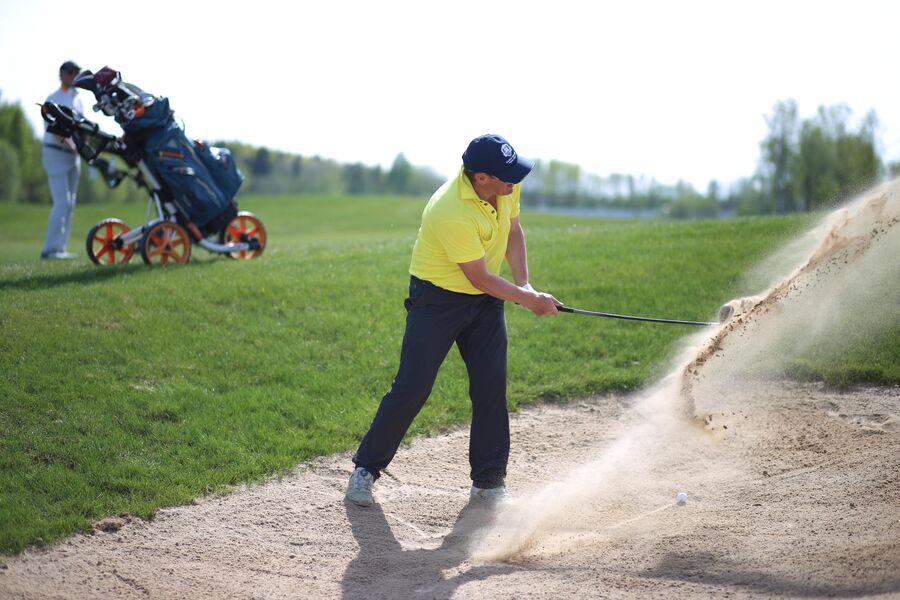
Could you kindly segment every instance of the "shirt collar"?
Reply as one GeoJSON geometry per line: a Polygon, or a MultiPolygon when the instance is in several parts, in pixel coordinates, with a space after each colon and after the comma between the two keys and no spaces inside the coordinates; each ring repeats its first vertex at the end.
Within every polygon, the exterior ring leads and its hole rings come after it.
{"type": "MultiPolygon", "coordinates": [[[[460,192],[461,199],[468,199],[479,202],[484,202],[477,194],[474,189],[472,183],[465,174],[465,168],[463,165],[458,174],[458,185],[460,192]]],[[[512,195],[497,196],[498,199],[511,197],[512,195]]],[[[518,187],[520,184],[516,184],[518,187]]]]}
{"type": "Polygon", "coordinates": [[[458,183],[460,191],[460,195],[462,199],[469,199],[475,201],[481,201],[474,189],[473,185],[469,178],[465,173],[465,167],[461,167],[458,176],[458,183]]]}

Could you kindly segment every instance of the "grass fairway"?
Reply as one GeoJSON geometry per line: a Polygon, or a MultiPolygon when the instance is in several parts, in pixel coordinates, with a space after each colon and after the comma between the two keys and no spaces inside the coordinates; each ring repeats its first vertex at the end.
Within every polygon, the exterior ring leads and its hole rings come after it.
{"type": "MultiPolygon", "coordinates": [[[[148,268],[136,256],[130,265],[97,269],[85,258],[82,239],[92,223],[116,215],[134,226],[144,220],[144,205],[78,206],[71,250],[83,257],[71,263],[37,262],[49,208],[0,204],[0,373],[0,552],[13,552],[85,529],[98,517],[125,512],[148,518],[159,506],[179,504],[224,486],[276,473],[311,457],[355,448],[397,366],[405,313],[403,307],[409,257],[424,200],[388,198],[243,198],[241,208],[256,212],[267,226],[270,245],[261,259],[237,263],[196,248],[191,264],[180,268],[148,268]]],[[[573,306],[606,311],[712,321],[720,303],[742,293],[742,272],[808,222],[805,217],[693,222],[602,221],[524,213],[533,284],[573,306]]],[[[509,306],[511,408],[541,399],[567,399],[598,392],[634,389],[660,373],[685,328],[568,316],[537,319],[519,307],[509,306]]],[[[469,415],[466,378],[461,360],[452,352],[411,434],[430,432],[464,421],[469,415]]],[[[884,343],[880,370],[865,372],[869,380],[900,381],[896,335],[884,343]]],[[[804,365],[807,376],[826,376],[848,366],[846,359],[831,366],[804,365]]]]}

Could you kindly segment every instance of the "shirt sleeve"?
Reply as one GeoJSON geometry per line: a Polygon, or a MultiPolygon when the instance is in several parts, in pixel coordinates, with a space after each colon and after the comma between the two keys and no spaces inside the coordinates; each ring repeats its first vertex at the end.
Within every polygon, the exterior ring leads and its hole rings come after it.
{"type": "Polygon", "coordinates": [[[473,261],[485,256],[485,251],[474,223],[460,220],[447,220],[433,225],[435,235],[450,261],[456,263],[463,263],[473,261]]]}

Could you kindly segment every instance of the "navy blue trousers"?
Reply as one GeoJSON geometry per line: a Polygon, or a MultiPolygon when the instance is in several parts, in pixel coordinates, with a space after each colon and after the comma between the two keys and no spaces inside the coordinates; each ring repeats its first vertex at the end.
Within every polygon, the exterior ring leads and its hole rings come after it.
{"type": "Polygon", "coordinates": [[[405,305],[408,312],[398,371],[390,389],[383,397],[373,421],[353,459],[356,466],[365,468],[376,477],[392,460],[406,432],[430,394],[439,368],[454,342],[466,366],[469,379],[469,393],[472,404],[472,420],[470,432],[469,458],[473,483],[479,487],[490,488],[504,485],[510,445],[509,422],[506,400],[507,356],[507,335],[503,301],[486,294],[472,295],[448,291],[412,276],[405,305]]]}

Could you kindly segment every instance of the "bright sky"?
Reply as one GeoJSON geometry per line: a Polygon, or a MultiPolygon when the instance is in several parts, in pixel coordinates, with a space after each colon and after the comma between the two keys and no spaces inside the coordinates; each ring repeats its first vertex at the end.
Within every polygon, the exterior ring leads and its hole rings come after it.
{"type": "MultiPolygon", "coordinates": [[[[847,103],[859,118],[874,108],[882,125],[883,158],[900,161],[899,4],[866,0],[802,2],[759,0],[753,2],[647,1],[614,2],[457,0],[238,2],[199,0],[97,3],[45,0],[3,0],[0,9],[0,89],[4,99],[22,102],[36,127],[40,122],[37,106],[57,85],[58,66],[68,58],[94,71],[107,64],[122,72],[123,79],[169,99],[191,138],[236,140],[297,153],[389,166],[398,152],[445,175],[456,170],[469,139],[486,132],[503,134],[522,156],[575,162],[591,173],[645,174],[667,184],[684,178],[703,192],[711,179],[727,182],[753,174],[772,105],[780,99],[796,98],[802,117],[810,117],[821,104],[847,103]]],[[[116,123],[104,121],[104,129],[118,134],[116,123]]]]}

